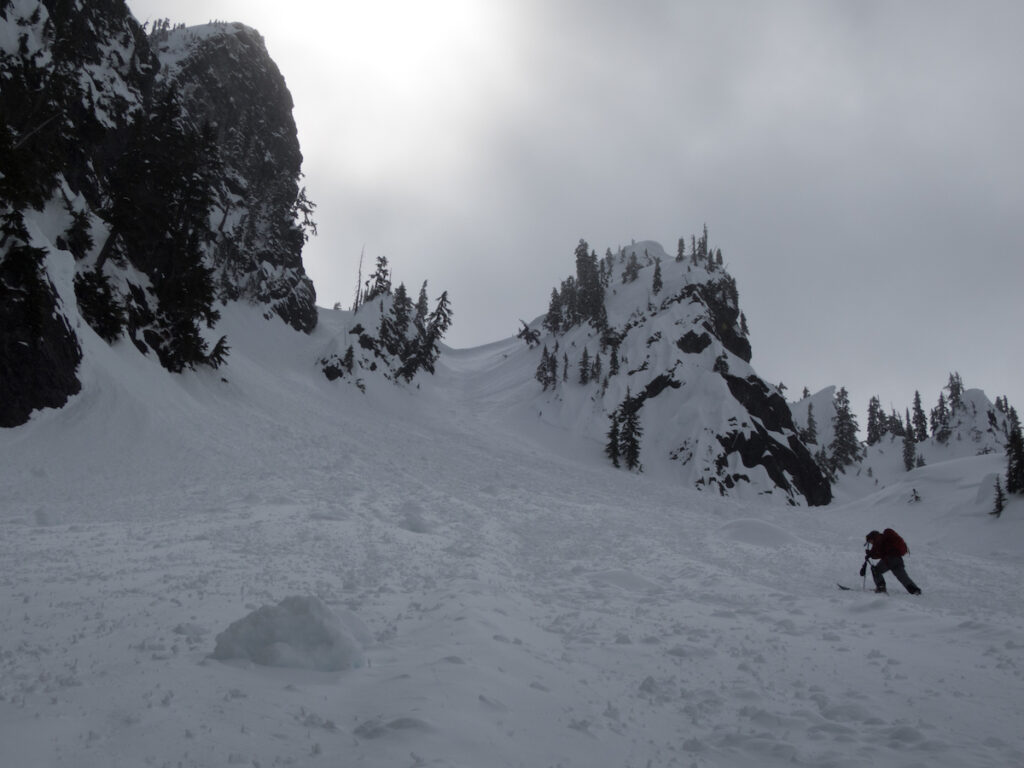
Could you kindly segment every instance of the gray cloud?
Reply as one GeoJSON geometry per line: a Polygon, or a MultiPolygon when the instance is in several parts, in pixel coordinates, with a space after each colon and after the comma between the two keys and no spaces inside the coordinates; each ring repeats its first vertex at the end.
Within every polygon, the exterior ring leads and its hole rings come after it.
{"type": "MultiPolygon", "coordinates": [[[[186,22],[234,16],[261,29],[295,96],[309,190],[319,204],[320,234],[305,258],[323,305],[351,301],[360,249],[390,257],[398,279],[451,291],[457,318],[449,340],[460,347],[510,336],[518,322],[545,311],[551,288],[573,269],[573,246],[581,236],[601,253],[633,239],[660,239],[668,250],[706,222],[738,282],[759,372],[792,388],[846,385],[861,410],[873,394],[901,409],[918,389],[931,404],[950,370],[959,370],[966,382],[1024,407],[1024,382],[1014,343],[1024,318],[1019,298],[1024,281],[1021,125],[1024,109],[1020,78],[1024,63],[1017,37],[1024,21],[1024,6],[1010,2],[635,2],[496,2],[483,44],[425,47],[423,56],[446,56],[439,83],[424,82],[409,109],[365,88],[361,73],[331,69],[331,32],[317,36],[317,13],[333,4],[293,3],[305,26],[288,38],[277,4],[205,1],[198,10],[164,0],[130,3],[138,16],[186,14],[186,22]]],[[[382,39],[379,56],[399,55],[382,39]]]]}

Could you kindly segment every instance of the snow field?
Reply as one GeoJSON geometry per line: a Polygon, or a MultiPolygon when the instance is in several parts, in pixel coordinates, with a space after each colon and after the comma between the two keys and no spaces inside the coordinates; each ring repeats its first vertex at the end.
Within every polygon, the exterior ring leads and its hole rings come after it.
{"type": "Polygon", "coordinates": [[[601,460],[601,446],[559,432],[522,399],[524,376],[509,371],[509,343],[445,354],[436,379],[408,389],[330,385],[310,365],[330,328],[307,340],[234,307],[224,317],[234,347],[226,370],[170,378],[131,350],[108,349],[103,363],[84,373],[90,386],[63,411],[38,414],[26,427],[0,433],[0,765],[23,766],[752,766],[1003,766],[1024,763],[1018,704],[1024,692],[1024,620],[1016,588],[1023,564],[1019,502],[995,522],[978,502],[980,478],[999,468],[999,456],[932,465],[859,500],[824,509],[788,508],[699,494],[664,479],[613,471],[601,460]],[[341,617],[349,611],[367,628],[361,667],[332,672],[211,660],[217,635],[251,612],[294,595],[316,597],[341,617]],[[859,592],[863,533],[887,525],[900,529],[912,548],[906,565],[925,595],[911,598],[891,577],[889,597],[859,592]],[[912,484],[924,501],[905,503],[912,484]]]}

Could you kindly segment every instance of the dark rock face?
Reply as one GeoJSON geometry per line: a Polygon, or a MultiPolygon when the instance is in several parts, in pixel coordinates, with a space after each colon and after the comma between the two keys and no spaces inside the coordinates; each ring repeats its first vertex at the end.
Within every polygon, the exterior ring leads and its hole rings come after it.
{"type": "Polygon", "coordinates": [[[43,252],[22,246],[9,249],[0,263],[0,337],[0,427],[13,427],[25,423],[34,409],[62,407],[71,395],[77,394],[82,388],[76,374],[81,358],[81,351],[77,337],[62,313],[56,290],[41,270],[38,261],[43,252]]]}
{"type": "Polygon", "coordinates": [[[263,304],[295,328],[308,333],[316,326],[315,291],[301,264],[304,231],[295,221],[302,158],[292,115],[293,101],[279,70],[267,52],[264,41],[256,31],[239,24],[226,24],[200,30],[180,29],[156,40],[157,53],[174,63],[165,64],[159,77],[162,87],[178,89],[188,113],[211,123],[224,168],[224,183],[219,190],[214,212],[218,222],[213,257],[217,290],[221,298],[263,304]],[[184,59],[178,60],[182,50],[186,52],[184,59]]]}
{"type": "Polygon", "coordinates": [[[142,353],[155,352],[168,371],[220,363],[230,348],[223,337],[211,350],[202,327],[213,329],[220,317],[215,301],[248,301],[306,333],[316,326],[315,292],[300,260],[306,232],[302,218],[312,210],[299,186],[301,160],[289,91],[257,32],[239,25],[213,25],[195,30],[159,28],[149,38],[122,1],[0,0],[0,80],[3,84],[0,155],[0,283],[0,365],[5,427],[23,423],[34,408],[58,407],[81,387],[75,373],[81,357],[74,307],[62,307],[45,256],[50,245],[74,254],[74,289],[83,319],[109,344],[126,335],[142,353]],[[32,252],[31,268],[17,255],[32,252]],[[161,62],[155,47],[173,55],[161,62]]]}
{"type": "Polygon", "coordinates": [[[676,341],[676,346],[685,353],[690,354],[699,354],[712,344],[711,336],[706,332],[699,335],[689,330],[687,333],[676,341]]]}
{"type": "Polygon", "coordinates": [[[755,376],[749,376],[745,379],[723,373],[724,378],[734,398],[744,406],[750,414],[757,417],[766,429],[777,432],[788,431],[795,431],[788,405],[782,396],[776,392],[771,392],[762,380],[755,376]]]}
{"type": "Polygon", "coordinates": [[[705,330],[720,341],[724,347],[745,362],[750,362],[752,355],[751,347],[748,339],[739,332],[739,315],[738,293],[735,281],[730,275],[726,274],[720,278],[686,285],[679,293],[665,300],[662,304],[663,308],[671,303],[686,301],[703,304],[707,309],[708,318],[703,325],[705,330]]]}
{"type": "Polygon", "coordinates": [[[99,0],[74,7],[72,3],[50,0],[16,7],[0,0],[1,22],[18,42],[14,47],[0,49],[0,74],[3,84],[0,136],[0,215],[4,221],[0,235],[0,427],[12,427],[25,423],[34,409],[60,407],[82,388],[76,373],[82,357],[80,343],[46,268],[46,250],[30,239],[24,215],[41,209],[58,191],[61,175],[70,187],[98,202],[104,186],[102,177],[122,138],[121,132],[137,111],[157,66],[142,31],[121,0],[99,0]]]}

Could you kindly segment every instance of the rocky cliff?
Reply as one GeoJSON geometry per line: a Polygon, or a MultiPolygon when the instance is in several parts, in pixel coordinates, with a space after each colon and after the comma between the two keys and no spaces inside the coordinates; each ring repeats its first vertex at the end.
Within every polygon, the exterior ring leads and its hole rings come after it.
{"type": "Polygon", "coordinates": [[[216,333],[219,302],[248,301],[307,333],[316,325],[315,292],[301,264],[301,250],[310,227],[312,207],[299,187],[301,159],[287,86],[257,33],[240,25],[212,25],[192,30],[159,26],[148,36],[120,0],[73,3],[62,0],[0,0],[0,81],[3,91],[0,137],[0,215],[0,426],[23,424],[33,409],[59,406],[79,390],[80,334],[92,331],[111,344],[127,336],[141,352],[155,354],[169,371],[220,363],[229,352],[229,341],[216,333]]]}
{"type": "Polygon", "coordinates": [[[276,314],[298,330],[309,331],[316,326],[315,291],[302,266],[301,255],[305,234],[300,221],[310,210],[300,185],[302,157],[292,114],[293,102],[281,73],[268,54],[262,37],[254,30],[237,23],[157,32],[152,39],[161,64],[159,79],[163,87],[178,90],[188,114],[202,116],[212,126],[223,169],[213,212],[215,234],[213,261],[218,294],[225,300],[244,300],[267,305],[269,313],[276,314]]]}

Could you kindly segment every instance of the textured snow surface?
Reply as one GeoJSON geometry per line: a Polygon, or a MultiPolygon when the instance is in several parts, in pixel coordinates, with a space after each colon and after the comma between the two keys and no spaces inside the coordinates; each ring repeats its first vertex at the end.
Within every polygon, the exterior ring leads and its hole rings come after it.
{"type": "Polygon", "coordinates": [[[84,329],[83,392],[60,411],[37,413],[27,425],[0,433],[0,766],[136,766],[810,766],[997,767],[1024,764],[1019,706],[1024,697],[1024,607],[1018,591],[1024,564],[1024,506],[1016,499],[999,521],[989,517],[991,477],[1004,469],[1001,455],[963,458],[884,478],[872,495],[827,508],[788,508],[700,495],[665,477],[613,471],[603,459],[601,440],[575,436],[522,405],[531,370],[511,371],[519,341],[444,354],[435,377],[408,388],[330,384],[313,365],[339,314],[322,311],[320,328],[308,338],[247,308],[226,307],[221,327],[233,346],[226,368],[171,377],[124,342],[109,349],[84,329]],[[911,548],[906,567],[925,593],[911,598],[891,579],[889,597],[859,591],[863,534],[886,525],[901,531],[911,548]],[[287,666],[212,658],[224,634],[290,662],[287,666]],[[315,639],[323,637],[339,665],[324,662],[315,639]],[[923,500],[908,504],[911,486],[923,500]]]}

